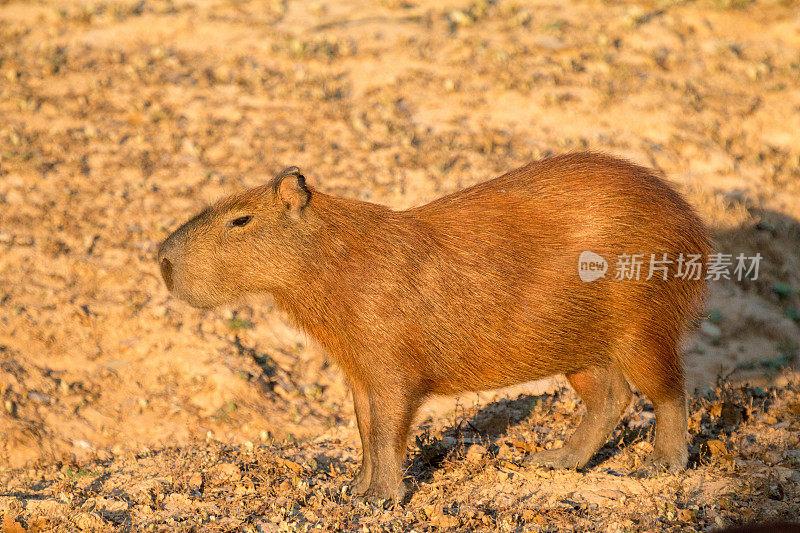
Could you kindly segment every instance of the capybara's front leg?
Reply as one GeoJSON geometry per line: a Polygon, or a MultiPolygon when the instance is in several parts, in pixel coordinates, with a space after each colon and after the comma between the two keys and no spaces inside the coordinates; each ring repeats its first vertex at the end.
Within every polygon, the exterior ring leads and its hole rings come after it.
{"type": "Polygon", "coordinates": [[[356,418],[362,445],[362,459],[361,468],[352,485],[353,493],[357,495],[363,495],[367,490],[370,484],[372,475],[372,459],[370,449],[370,412],[369,397],[366,386],[362,382],[355,380],[351,380],[352,393],[356,418]]]}
{"type": "Polygon", "coordinates": [[[371,481],[365,495],[370,500],[386,499],[399,503],[404,497],[406,490],[403,480],[403,462],[406,451],[409,428],[420,401],[420,397],[404,392],[377,390],[370,393],[370,438],[369,449],[371,454],[372,468],[371,481]]]}

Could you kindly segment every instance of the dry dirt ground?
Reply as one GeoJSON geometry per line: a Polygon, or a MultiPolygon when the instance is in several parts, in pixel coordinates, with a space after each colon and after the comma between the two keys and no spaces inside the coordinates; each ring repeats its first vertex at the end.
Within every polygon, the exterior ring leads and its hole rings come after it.
{"type": "Polygon", "coordinates": [[[5,529],[243,529],[308,528],[609,529],[699,529],[800,514],[800,402],[796,367],[800,328],[800,5],[794,0],[514,1],[270,1],[226,0],[0,1],[0,513],[5,529]],[[412,498],[403,509],[385,510],[354,503],[342,487],[356,469],[358,441],[346,385],[337,369],[263,299],[227,310],[198,311],[170,298],[159,280],[153,254],[158,242],[192,213],[220,196],[263,182],[286,166],[298,164],[314,185],[328,192],[407,208],[550,154],[586,148],[607,151],[659,169],[682,190],[712,228],[720,251],[763,255],[759,280],[713,282],[706,319],[685,345],[692,398],[692,468],[680,475],[638,479],[626,475],[645,454],[653,416],[646,402],[638,401],[591,469],[567,473],[521,468],[520,458],[541,446],[558,445],[580,417],[580,404],[557,380],[511,390],[432,400],[421,415],[410,446],[412,498]]]}

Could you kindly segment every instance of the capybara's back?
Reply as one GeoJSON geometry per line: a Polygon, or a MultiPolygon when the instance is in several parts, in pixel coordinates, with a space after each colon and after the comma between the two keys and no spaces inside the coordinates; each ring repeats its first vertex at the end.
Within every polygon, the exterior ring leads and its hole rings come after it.
{"type": "Polygon", "coordinates": [[[495,388],[563,373],[586,405],[587,413],[571,440],[561,449],[532,454],[529,461],[556,467],[584,466],[614,428],[630,399],[629,381],[653,401],[657,419],[654,464],[681,469],[686,463],[686,420],[683,369],[677,343],[681,333],[698,312],[704,290],[704,273],[695,268],[705,263],[711,247],[705,228],[682,197],[648,169],[603,154],[581,153],[544,159],[417,208],[397,212],[378,205],[328,196],[308,187],[298,169],[287,169],[268,185],[221,202],[178,229],[162,246],[159,258],[169,289],[196,305],[215,305],[250,292],[269,292],[298,325],[321,343],[345,370],[351,385],[365,455],[356,489],[383,497],[402,495],[401,466],[407,433],[415,410],[428,394],[495,388]]]}
{"type": "Polygon", "coordinates": [[[682,368],[674,347],[680,330],[696,313],[705,284],[704,279],[679,279],[677,258],[697,255],[704,261],[709,249],[707,233],[686,202],[651,171],[623,161],[595,154],[574,154],[535,162],[497,178],[397,215],[403,222],[373,229],[389,236],[396,226],[411,235],[386,241],[386,247],[367,251],[374,274],[363,285],[380,285],[384,279],[403,279],[403,291],[374,316],[394,325],[392,335],[419,341],[416,351],[435,392],[446,393],[503,386],[558,373],[570,373],[592,364],[605,365],[612,360],[649,396],[669,395],[682,378],[682,368]],[[609,271],[594,281],[581,281],[578,258],[586,251],[606,259],[609,271]],[[663,269],[650,272],[651,253],[656,261],[671,260],[663,269]],[[629,255],[639,267],[639,274],[624,267],[629,255]]]}

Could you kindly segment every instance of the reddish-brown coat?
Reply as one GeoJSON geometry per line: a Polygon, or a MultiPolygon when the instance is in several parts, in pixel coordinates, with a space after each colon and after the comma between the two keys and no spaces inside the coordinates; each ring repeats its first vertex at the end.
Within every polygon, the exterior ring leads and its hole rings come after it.
{"type": "Polygon", "coordinates": [[[588,406],[593,405],[574,444],[560,456],[539,458],[546,464],[579,466],[629,397],[625,377],[651,398],[669,427],[656,436],[656,448],[672,467],[685,463],[685,430],[683,368],[676,344],[683,329],[699,310],[706,282],[675,279],[673,263],[667,281],[657,278],[623,281],[614,281],[614,263],[620,254],[671,254],[700,254],[704,261],[711,249],[707,231],[686,201],[649,169],[597,153],[578,153],[544,159],[411,210],[396,211],[370,203],[330,196],[308,187],[297,169],[288,169],[269,184],[222,201],[181,227],[162,244],[159,260],[172,292],[197,306],[213,306],[249,293],[272,292],[278,305],[340,364],[351,382],[364,446],[364,462],[358,488],[376,496],[401,497],[400,469],[408,426],[424,396],[499,387],[565,373],[588,406]],[[578,255],[591,250],[610,262],[605,278],[584,283],[578,277],[578,255]],[[252,216],[245,227],[231,227],[231,219],[252,216]],[[610,408],[600,396],[612,394],[617,402],[610,408]]]}

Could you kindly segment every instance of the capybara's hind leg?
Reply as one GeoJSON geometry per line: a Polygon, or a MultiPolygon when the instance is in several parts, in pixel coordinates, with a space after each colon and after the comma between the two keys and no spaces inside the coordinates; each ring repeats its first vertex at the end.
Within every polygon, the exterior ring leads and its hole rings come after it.
{"type": "Polygon", "coordinates": [[[688,458],[687,445],[687,409],[683,371],[675,349],[660,347],[656,344],[651,353],[655,354],[649,365],[637,364],[631,365],[625,369],[628,379],[653,403],[656,420],[654,450],[647,466],[674,471],[681,470],[686,466],[688,458]]]}
{"type": "Polygon", "coordinates": [[[653,400],[656,419],[654,450],[651,460],[652,465],[672,471],[676,471],[684,469],[688,461],[687,442],[687,410],[685,394],[681,394],[676,397],[657,401],[653,400]]]}
{"type": "Polygon", "coordinates": [[[526,462],[558,468],[579,468],[585,465],[604,443],[611,432],[616,426],[622,414],[630,402],[631,396],[630,389],[624,376],[620,370],[614,367],[593,367],[566,376],[575,391],[584,402],[586,412],[580,424],[571,438],[562,448],[535,453],[528,457],[526,462]]]}

